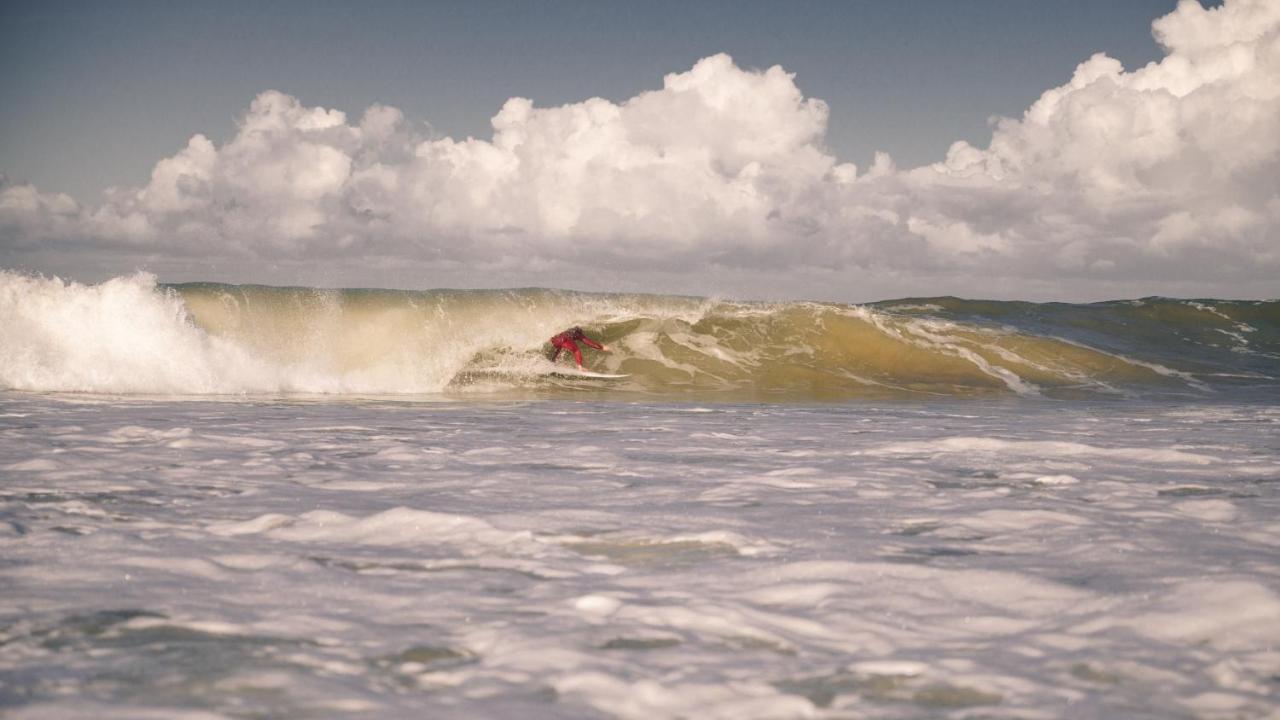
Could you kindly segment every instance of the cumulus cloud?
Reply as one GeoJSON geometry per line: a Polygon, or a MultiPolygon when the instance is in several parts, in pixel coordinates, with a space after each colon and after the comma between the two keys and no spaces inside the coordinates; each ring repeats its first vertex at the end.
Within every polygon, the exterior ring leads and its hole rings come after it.
{"type": "Polygon", "coordinates": [[[424,137],[397,109],[375,105],[354,123],[341,111],[310,107],[275,90],[256,97],[232,139],[221,147],[197,134],[180,153],[158,162],[146,187],[111,189],[100,206],[83,208],[67,197],[13,184],[0,188],[0,248],[7,256],[50,247],[75,247],[166,256],[233,258],[245,263],[338,256],[356,265],[374,258],[521,271],[565,265],[680,274],[708,267],[766,273],[821,269],[835,283],[843,272],[884,272],[902,279],[903,294],[929,292],[925,278],[965,278],[979,295],[983,276],[1021,278],[1046,286],[1075,280],[1218,283],[1224,291],[1275,277],[1280,268],[1280,6],[1272,0],[1231,0],[1212,10],[1186,0],[1152,26],[1165,58],[1131,72],[1103,53],[1082,62],[1066,84],[1046,91],[1020,118],[999,120],[985,149],[958,141],[936,165],[901,170],[883,153],[864,171],[836,159],[823,145],[829,112],[822,100],[805,97],[784,69],[743,70],[724,54],[701,59],[690,71],[665,76],[662,87],[617,104],[598,98],[545,109],[512,97],[493,118],[491,140],[424,137]]]}
{"type": "MultiPolygon", "coordinates": [[[[1280,3],[1242,0],[1209,10],[1187,0],[1152,26],[1167,55],[1162,61],[1128,73],[1113,59],[1099,53],[1080,65],[1068,84],[1046,91],[1020,120],[1001,120],[986,151],[957,142],[943,163],[912,174],[922,185],[940,188],[942,176],[959,179],[963,188],[989,187],[988,201],[1003,192],[1020,197],[1022,210],[1011,212],[1019,200],[1005,199],[1005,214],[981,223],[1011,241],[1010,248],[1046,252],[1052,266],[1069,270],[1130,268],[1173,273],[1214,272],[1196,262],[1211,255],[1233,271],[1252,266],[1277,270],[1280,197],[1280,3]]],[[[974,214],[947,209],[952,225],[972,229],[974,214]]]]}

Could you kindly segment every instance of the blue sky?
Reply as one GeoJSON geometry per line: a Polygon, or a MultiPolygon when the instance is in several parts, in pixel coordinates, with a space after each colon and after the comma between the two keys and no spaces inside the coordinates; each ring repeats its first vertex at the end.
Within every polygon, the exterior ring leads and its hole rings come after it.
{"type": "Polygon", "coordinates": [[[915,0],[911,2],[448,2],[83,2],[4,2],[0,42],[0,173],[90,202],[108,185],[143,185],[155,161],[177,151],[198,131],[219,142],[235,133],[234,121],[257,93],[270,88],[355,115],[374,102],[392,105],[447,136],[490,136],[489,120],[510,96],[526,96],[542,107],[599,96],[619,101],[660,85],[663,74],[686,70],[699,58],[726,51],[743,67],[784,66],[807,96],[824,99],[832,108],[827,143],[837,158],[865,165],[877,150],[887,151],[903,166],[937,161],[954,140],[986,141],[992,115],[1018,116],[1044,89],[1063,83],[1077,64],[1101,49],[1133,69],[1160,56],[1149,23],[1175,5],[1169,0],[1080,0],[1069,2],[915,0]]]}

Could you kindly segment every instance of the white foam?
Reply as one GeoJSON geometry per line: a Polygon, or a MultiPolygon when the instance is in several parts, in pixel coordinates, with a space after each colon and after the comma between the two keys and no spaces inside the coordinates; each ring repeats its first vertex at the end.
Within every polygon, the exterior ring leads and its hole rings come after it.
{"type": "Polygon", "coordinates": [[[1090,521],[1077,515],[1046,510],[1026,510],[994,509],[955,519],[952,524],[974,531],[989,533],[1013,533],[1032,530],[1043,530],[1055,527],[1076,527],[1090,524],[1090,521]]]}
{"type": "Polygon", "coordinates": [[[580,597],[574,601],[574,607],[581,612],[594,616],[607,616],[616,613],[623,604],[618,598],[594,594],[580,597]]]}
{"type": "Polygon", "coordinates": [[[527,545],[533,542],[531,533],[524,531],[503,531],[478,518],[399,507],[365,517],[354,517],[328,510],[315,510],[296,516],[268,514],[248,521],[210,526],[210,532],[222,535],[265,534],[273,538],[295,542],[335,542],[377,545],[406,545],[444,542],[485,546],[527,545]]]}
{"type": "Polygon", "coordinates": [[[181,300],[173,293],[157,290],[154,276],[141,273],[91,286],[0,271],[0,388],[110,393],[199,393],[266,392],[281,388],[268,367],[228,342],[208,336],[193,325],[181,300]]]}
{"type": "Polygon", "coordinates": [[[919,676],[928,670],[928,665],[920,662],[909,661],[878,660],[880,661],[871,661],[857,662],[850,665],[849,669],[855,672],[870,675],[889,676],[912,677],[919,676]]]}
{"type": "Polygon", "coordinates": [[[46,458],[35,458],[13,463],[4,466],[4,470],[20,472],[23,471],[30,472],[49,471],[61,469],[63,465],[54,460],[46,458]]]}
{"type": "Polygon", "coordinates": [[[868,455],[896,455],[981,453],[1039,457],[1097,458],[1169,464],[1206,465],[1221,462],[1220,458],[1209,455],[1165,448],[1121,447],[1103,447],[1068,441],[1024,441],[985,437],[955,436],[939,440],[892,443],[864,451],[868,455]]]}
{"type": "Polygon", "coordinates": [[[784,695],[771,685],[753,680],[711,684],[677,680],[663,681],[644,679],[632,681],[598,672],[571,674],[555,682],[555,690],[571,699],[586,703],[617,717],[650,720],[656,717],[667,718],[697,717],[712,720],[735,720],[803,718],[812,716],[814,708],[810,701],[793,695],[784,695]]]}
{"type": "Polygon", "coordinates": [[[229,720],[232,716],[215,712],[181,707],[142,707],[134,706],[123,708],[80,699],[35,703],[20,707],[6,710],[6,717],[10,720],[47,720],[52,717],[61,720],[229,720]]]}
{"type": "Polygon", "coordinates": [[[1191,500],[1178,503],[1173,507],[1180,513],[1208,522],[1229,522],[1238,518],[1239,512],[1235,504],[1226,500],[1212,499],[1204,500],[1191,500]]]}
{"type": "Polygon", "coordinates": [[[1037,485],[1050,486],[1062,486],[1079,484],[1079,479],[1071,475],[1065,474],[1058,474],[1056,475],[1045,475],[1036,477],[1031,481],[1037,485]]]}
{"type": "Polygon", "coordinates": [[[1126,625],[1141,634],[1168,642],[1183,644],[1202,643],[1229,650],[1268,649],[1280,644],[1280,596],[1260,583],[1250,580],[1196,581],[1181,582],[1162,596],[1156,597],[1148,607],[1128,618],[1107,624],[1126,625]]]}

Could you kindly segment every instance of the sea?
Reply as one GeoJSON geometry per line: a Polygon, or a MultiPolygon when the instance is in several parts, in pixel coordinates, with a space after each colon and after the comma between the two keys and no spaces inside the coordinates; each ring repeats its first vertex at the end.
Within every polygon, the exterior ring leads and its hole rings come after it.
{"type": "Polygon", "coordinates": [[[1150,298],[1083,304],[921,298],[861,304],[585,293],[545,289],[413,291],[161,283],[144,272],[90,285],[0,270],[0,716],[7,718],[639,718],[1177,718],[1280,718],[1280,301],[1150,298]],[[629,376],[608,382],[552,374],[548,338],[578,325],[612,352],[585,351],[589,369],[629,376]]]}

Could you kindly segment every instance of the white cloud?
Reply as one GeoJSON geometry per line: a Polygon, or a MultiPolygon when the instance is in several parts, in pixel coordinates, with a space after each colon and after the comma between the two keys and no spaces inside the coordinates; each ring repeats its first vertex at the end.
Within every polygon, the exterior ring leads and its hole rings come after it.
{"type": "Polygon", "coordinates": [[[423,137],[394,107],[374,106],[355,124],[340,111],[309,107],[274,90],[255,98],[233,139],[220,148],[197,134],[180,153],[158,162],[146,187],[112,189],[101,207],[79,208],[70,198],[12,184],[0,190],[0,258],[53,247],[150,253],[150,257],[226,258],[243,265],[340,256],[351,267],[375,267],[398,258],[426,266],[501,268],[510,278],[564,265],[693,275],[710,264],[726,272],[803,274],[818,267],[829,284],[867,272],[893,274],[905,294],[927,294],[939,286],[981,296],[991,275],[1042,289],[1093,281],[1175,287],[1187,280],[1232,296],[1245,287],[1263,287],[1280,272],[1280,4],[1270,0],[1231,0],[1211,11],[1187,0],[1152,26],[1167,55],[1160,61],[1129,72],[1103,53],[1083,61],[1066,84],[1046,91],[1020,118],[1000,120],[986,149],[959,142],[935,165],[901,171],[882,153],[864,174],[834,158],[823,145],[829,110],[821,100],[805,97],[782,68],[742,70],[725,54],[702,59],[689,71],[664,77],[663,87],[618,104],[598,98],[554,108],[538,108],[524,98],[510,98],[493,119],[492,140],[423,137]]]}

